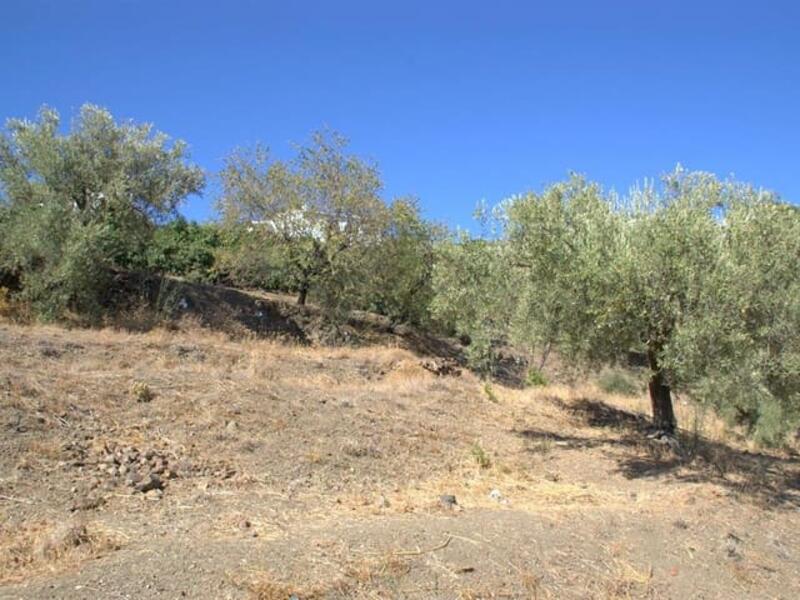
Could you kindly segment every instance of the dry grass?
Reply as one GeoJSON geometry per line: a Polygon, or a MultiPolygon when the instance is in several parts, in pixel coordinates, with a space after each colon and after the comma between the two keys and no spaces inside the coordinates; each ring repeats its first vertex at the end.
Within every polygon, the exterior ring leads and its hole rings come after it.
{"type": "Polygon", "coordinates": [[[51,574],[73,568],[87,560],[101,557],[120,548],[122,538],[118,532],[113,532],[97,524],[87,525],[79,522],[69,521],[58,524],[51,522],[40,521],[16,526],[8,523],[0,527],[0,584],[24,580],[33,576],[47,573],[51,574]]]}
{"type": "Polygon", "coordinates": [[[253,574],[249,580],[244,582],[236,581],[238,585],[246,590],[254,600],[286,600],[292,596],[306,600],[319,600],[329,597],[332,591],[339,588],[339,582],[327,586],[323,585],[305,585],[288,583],[267,572],[253,574]]]}
{"type": "MultiPolygon", "coordinates": [[[[494,383],[490,399],[482,381],[469,374],[440,377],[419,366],[420,357],[399,347],[317,348],[257,339],[236,339],[186,323],[182,329],[130,333],[109,328],[91,331],[9,325],[0,326],[0,408],[6,426],[2,438],[0,500],[25,512],[30,526],[0,529],[0,580],[15,581],[68,568],[110,551],[119,538],[95,525],[76,529],[48,547],[55,526],[35,520],[41,506],[65,514],[99,472],[94,467],[112,449],[130,445],[203,467],[169,482],[160,501],[151,501],[117,483],[96,515],[119,515],[132,535],[145,515],[165,531],[190,531],[213,547],[239,548],[249,565],[260,547],[272,553],[237,582],[255,598],[373,598],[442,596],[470,598],[653,597],[659,583],[634,545],[609,556],[606,544],[628,523],[646,524],[656,536],[671,532],[676,512],[689,521],[727,530],[718,508],[732,504],[728,490],[758,498],[790,493],[775,482],[791,482],[796,463],[749,456],[711,414],[697,417],[697,433],[728,444],[708,444],[705,451],[710,470],[653,447],[638,428],[648,408],[646,397],[604,393],[591,381],[514,390],[494,383]],[[450,533],[473,537],[467,525],[486,537],[479,545],[458,544],[424,555],[404,555],[400,547],[429,549],[450,533]],[[342,546],[322,553],[312,544],[323,534],[342,546]],[[146,384],[150,402],[133,401],[132,391],[139,382],[146,384]],[[455,511],[442,507],[438,498],[447,493],[458,497],[455,511]],[[77,442],[82,449],[80,468],[66,449],[77,442]],[[532,525],[537,537],[514,536],[532,525]],[[741,468],[750,459],[763,475],[741,468]]],[[[728,521],[767,514],[753,504],[731,507],[728,521]]],[[[684,426],[697,416],[691,406],[679,400],[676,409],[684,426]]],[[[721,566],[727,581],[741,586],[754,574],[733,572],[721,566]]],[[[679,529],[679,547],[698,546],[689,539],[697,530],[679,529]]],[[[639,536],[629,528],[619,536],[639,536]]],[[[204,543],[189,549],[202,554],[204,543]]]]}
{"type": "Polygon", "coordinates": [[[328,598],[390,598],[401,597],[396,590],[397,582],[411,571],[410,561],[391,553],[387,553],[379,557],[351,559],[341,562],[333,573],[323,580],[315,580],[309,573],[290,582],[269,572],[252,572],[243,577],[234,578],[238,586],[245,589],[254,600],[285,600],[294,596],[306,600],[320,600],[328,598]]]}
{"type": "Polygon", "coordinates": [[[647,568],[637,567],[631,563],[621,559],[615,559],[611,572],[605,583],[605,596],[610,600],[630,600],[636,598],[657,598],[653,584],[653,573],[651,567],[647,568]]]}

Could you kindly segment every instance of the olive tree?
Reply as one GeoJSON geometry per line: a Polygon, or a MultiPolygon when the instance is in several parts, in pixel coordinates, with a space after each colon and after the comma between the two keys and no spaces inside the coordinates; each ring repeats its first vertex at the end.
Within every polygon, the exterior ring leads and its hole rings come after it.
{"type": "Polygon", "coordinates": [[[376,252],[370,257],[373,282],[367,307],[396,321],[425,325],[430,325],[430,306],[433,296],[432,276],[435,244],[444,236],[442,228],[428,222],[421,216],[418,202],[412,198],[402,198],[396,200],[389,206],[384,230],[376,252]]]}
{"type": "Polygon", "coordinates": [[[494,365],[494,349],[496,341],[507,338],[514,306],[512,302],[515,270],[507,268],[506,256],[508,245],[499,241],[471,236],[463,230],[437,244],[433,273],[433,286],[435,293],[432,303],[432,313],[439,322],[461,335],[469,338],[467,354],[472,366],[484,374],[490,373],[494,365]]]}
{"type": "Polygon", "coordinates": [[[613,362],[630,350],[644,352],[650,369],[649,391],[655,428],[670,433],[677,426],[671,398],[675,389],[687,390],[698,400],[735,414],[765,440],[776,437],[799,417],[798,336],[800,321],[798,302],[800,243],[798,211],[768,194],[703,173],[689,173],[678,169],[657,186],[651,183],[623,198],[603,193],[600,187],[576,176],[543,191],[512,198],[498,208],[500,235],[491,243],[497,247],[493,263],[480,268],[490,279],[505,271],[515,284],[501,288],[483,285],[483,296],[453,294],[453,286],[444,285],[436,302],[458,309],[447,298],[487,315],[509,313],[504,334],[527,347],[554,342],[564,355],[593,364],[613,362]]]}
{"type": "Polygon", "coordinates": [[[249,247],[261,243],[262,261],[296,292],[298,304],[305,304],[309,294],[313,294],[321,306],[330,314],[344,314],[346,310],[365,303],[373,276],[370,265],[388,221],[388,210],[380,196],[382,184],[376,167],[346,152],[346,141],[336,134],[316,133],[310,145],[299,147],[296,158],[286,161],[270,158],[268,152],[260,147],[250,151],[239,151],[230,156],[222,173],[223,191],[219,203],[226,228],[246,231],[249,247]]]}
{"type": "Polygon", "coordinates": [[[679,384],[689,390],[692,396],[714,407],[730,420],[744,426],[760,441],[775,445],[800,422],[800,210],[795,206],[779,202],[774,198],[740,186],[725,209],[716,271],[707,290],[707,306],[695,315],[693,323],[676,331],[672,350],[665,354],[666,364],[679,384]]]}
{"type": "Polygon", "coordinates": [[[171,143],[165,134],[157,132],[149,124],[117,123],[107,110],[91,105],[81,107],[69,133],[61,133],[59,113],[43,107],[36,121],[10,119],[0,139],[0,205],[4,214],[0,239],[0,268],[17,276],[22,284],[22,294],[44,317],[56,317],[69,309],[85,314],[97,311],[113,269],[144,265],[144,253],[151,236],[154,223],[172,214],[181,201],[202,189],[204,178],[201,170],[188,162],[186,145],[179,141],[171,143]]]}
{"type": "Polygon", "coordinates": [[[162,273],[183,277],[191,281],[202,282],[212,282],[217,274],[215,268],[216,255],[221,244],[219,228],[216,223],[204,223],[190,222],[180,216],[156,228],[152,240],[147,249],[147,265],[149,269],[162,273]]]}

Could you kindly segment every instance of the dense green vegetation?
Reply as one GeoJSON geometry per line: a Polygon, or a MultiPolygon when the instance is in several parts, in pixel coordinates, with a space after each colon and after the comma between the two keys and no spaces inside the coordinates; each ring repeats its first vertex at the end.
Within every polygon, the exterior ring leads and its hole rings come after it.
{"type": "Polygon", "coordinates": [[[179,216],[173,220],[155,229],[152,240],[146,251],[146,266],[156,272],[183,277],[191,281],[200,282],[214,282],[219,275],[215,267],[217,253],[223,245],[223,238],[219,226],[214,223],[199,224],[194,222],[189,222],[184,218],[179,216]]]}
{"type": "MultiPolygon", "coordinates": [[[[66,134],[61,132],[59,115],[44,108],[36,121],[10,120],[0,140],[0,285],[4,299],[25,304],[40,319],[59,319],[68,314],[90,320],[102,315],[115,272],[140,271],[171,275],[197,281],[294,293],[300,305],[312,301],[333,324],[344,320],[352,309],[370,309],[394,319],[456,333],[470,340],[467,352],[475,367],[491,374],[499,345],[509,342],[533,352],[555,347],[562,356],[589,366],[613,365],[633,350],[647,357],[654,426],[667,433],[675,428],[672,395],[680,390],[743,425],[760,441],[775,443],[800,422],[800,210],[770,194],[707,174],[675,170],[658,185],[648,185],[624,197],[606,193],[598,186],[576,175],[541,192],[510,198],[484,217],[486,235],[453,234],[425,220],[414,198],[384,199],[378,167],[348,152],[346,140],[331,132],[318,133],[289,160],[276,159],[262,146],[231,153],[222,172],[218,222],[193,224],[178,216],[178,205],[203,189],[205,176],[190,160],[184,142],[173,142],[150,126],[116,122],[106,110],[85,105],[66,134]]],[[[531,383],[545,383],[538,370],[531,383]]]]}
{"type": "Polygon", "coordinates": [[[380,197],[382,183],[376,167],[346,152],[346,141],[338,135],[324,132],[315,134],[310,145],[300,148],[293,161],[272,160],[264,147],[233,153],[222,172],[223,190],[219,203],[225,233],[238,249],[224,254],[224,263],[234,282],[245,285],[267,285],[295,292],[299,304],[305,304],[309,295],[334,319],[341,318],[354,308],[374,308],[394,318],[423,322],[427,317],[426,308],[431,295],[429,275],[434,229],[422,219],[416,202],[402,198],[389,204],[380,197]]]}
{"type": "Polygon", "coordinates": [[[118,124],[107,111],[89,104],[82,108],[67,135],[59,133],[60,118],[54,110],[42,109],[36,122],[14,119],[8,121],[6,133],[0,139],[0,180],[2,215],[2,236],[0,240],[0,269],[18,278],[21,285],[20,295],[44,318],[56,318],[69,311],[91,316],[99,313],[114,270],[143,267],[156,224],[174,215],[177,207],[188,195],[199,192],[203,188],[204,176],[201,170],[187,161],[186,146],[180,141],[170,144],[168,138],[148,125],[118,124]]]}
{"type": "Polygon", "coordinates": [[[455,319],[457,329],[478,339],[490,340],[502,335],[529,349],[554,344],[562,355],[590,365],[613,364],[632,349],[646,355],[650,374],[649,387],[655,427],[669,433],[676,426],[671,394],[679,389],[744,425],[761,441],[775,443],[800,421],[800,211],[769,194],[703,173],[688,173],[679,169],[665,178],[662,187],[649,186],[623,198],[604,194],[598,186],[575,176],[544,191],[509,199],[495,211],[496,237],[491,241],[459,238],[443,248],[446,261],[436,267],[437,313],[455,319]]]}

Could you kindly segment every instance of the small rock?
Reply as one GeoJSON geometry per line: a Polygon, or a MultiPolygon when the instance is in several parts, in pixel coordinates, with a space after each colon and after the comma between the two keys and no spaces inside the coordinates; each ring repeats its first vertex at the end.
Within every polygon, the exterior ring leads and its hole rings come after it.
{"type": "Polygon", "coordinates": [[[489,498],[492,500],[499,502],[503,500],[504,499],[502,493],[497,489],[493,489],[489,494],[489,498]]]}
{"type": "Polygon", "coordinates": [[[82,511],[95,509],[101,506],[105,503],[105,499],[101,497],[85,497],[75,501],[70,508],[70,512],[82,511]]]}
{"type": "Polygon", "coordinates": [[[377,507],[382,509],[389,508],[391,505],[389,501],[384,495],[380,495],[376,501],[376,505],[377,507]]]}
{"type": "Polygon", "coordinates": [[[439,499],[441,506],[447,509],[452,509],[458,504],[455,495],[446,494],[440,496],[439,499]]]}
{"type": "Polygon", "coordinates": [[[444,358],[439,359],[431,358],[420,360],[419,365],[423,368],[433,373],[438,376],[453,376],[458,377],[461,373],[461,369],[456,360],[444,358]]]}
{"type": "Polygon", "coordinates": [[[190,475],[194,469],[194,465],[189,461],[185,459],[181,459],[174,467],[173,471],[174,470],[179,474],[185,477],[190,475]]]}
{"type": "Polygon", "coordinates": [[[232,420],[228,422],[226,426],[226,430],[230,433],[234,433],[238,430],[238,426],[236,422],[232,420]]]}
{"type": "Polygon", "coordinates": [[[145,492],[145,497],[150,500],[160,500],[163,496],[163,489],[152,489],[145,492]]]}
{"type": "Polygon", "coordinates": [[[735,560],[741,560],[742,558],[740,547],[743,542],[741,538],[740,538],[732,532],[729,532],[725,539],[725,548],[728,557],[735,560]]]}
{"type": "Polygon", "coordinates": [[[238,525],[239,529],[243,530],[247,530],[251,527],[251,523],[248,519],[244,519],[240,521],[238,525]]]}
{"type": "Polygon", "coordinates": [[[159,490],[163,489],[163,483],[159,477],[154,474],[150,474],[149,478],[145,479],[134,486],[136,491],[145,493],[151,490],[159,490]]]}

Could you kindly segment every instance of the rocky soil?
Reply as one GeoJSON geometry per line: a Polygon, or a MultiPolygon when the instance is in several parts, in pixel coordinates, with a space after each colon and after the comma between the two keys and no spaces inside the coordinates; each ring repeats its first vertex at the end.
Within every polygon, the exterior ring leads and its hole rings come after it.
{"type": "MultiPolygon", "coordinates": [[[[494,384],[489,388],[452,360],[430,358],[400,347],[320,348],[261,340],[237,340],[203,330],[134,333],[0,325],[0,598],[746,598],[800,598],[800,461],[793,451],[767,452],[753,448],[707,419],[702,438],[682,433],[678,448],[646,438],[645,398],[607,395],[589,382],[521,390],[494,384]]],[[[690,426],[695,415],[689,405],[678,406],[680,420],[690,426]]]]}

